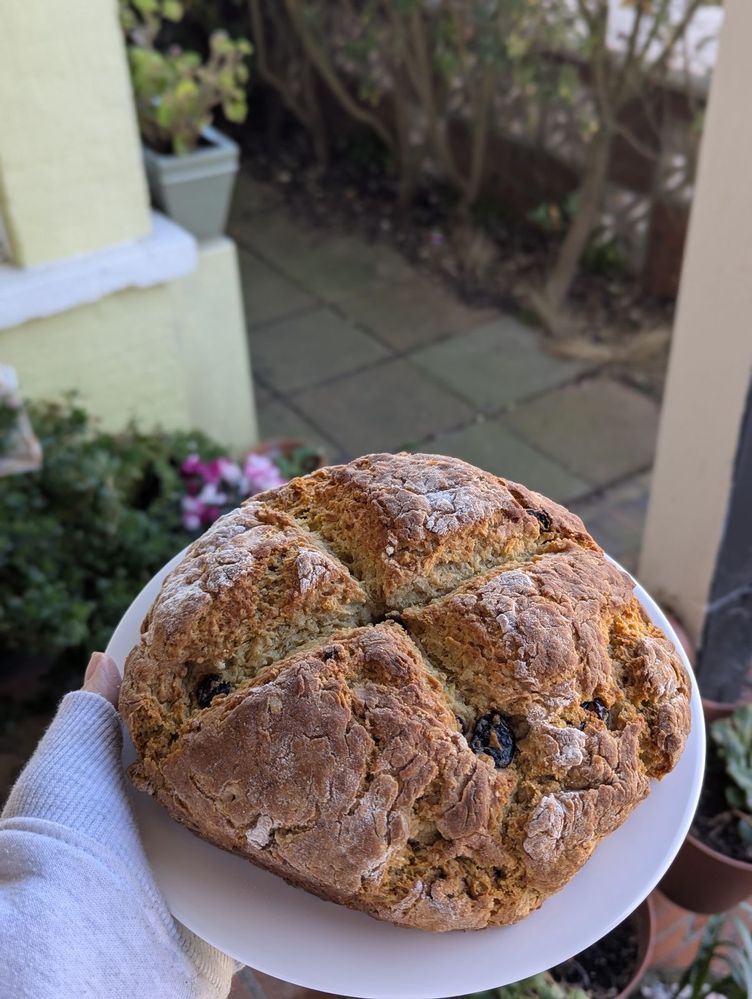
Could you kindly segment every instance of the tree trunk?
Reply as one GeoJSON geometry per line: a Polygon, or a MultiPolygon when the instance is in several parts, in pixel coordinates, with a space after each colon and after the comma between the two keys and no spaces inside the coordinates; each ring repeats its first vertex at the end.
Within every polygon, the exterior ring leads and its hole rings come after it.
{"type": "Polygon", "coordinates": [[[576,275],[581,257],[591,233],[598,220],[607,179],[612,137],[612,131],[603,129],[594,137],[588,156],[577,211],[571,221],[552,268],[546,279],[537,303],[538,311],[551,332],[556,333],[561,324],[558,321],[576,275]]]}

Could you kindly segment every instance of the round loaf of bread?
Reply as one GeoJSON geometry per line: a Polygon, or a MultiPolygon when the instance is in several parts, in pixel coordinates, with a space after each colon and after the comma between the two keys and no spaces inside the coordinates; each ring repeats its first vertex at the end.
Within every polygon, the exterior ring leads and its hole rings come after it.
{"type": "Polygon", "coordinates": [[[634,597],[630,578],[610,564],[576,515],[536,493],[450,457],[379,453],[321,470],[254,498],[212,525],[165,580],[126,664],[119,706],[140,757],[132,769],[133,780],[200,836],[324,897],[392,922],[430,930],[474,929],[518,921],[569,881],[597,846],[677,763],[690,728],[689,681],[671,643],[648,619],[634,597]]]}

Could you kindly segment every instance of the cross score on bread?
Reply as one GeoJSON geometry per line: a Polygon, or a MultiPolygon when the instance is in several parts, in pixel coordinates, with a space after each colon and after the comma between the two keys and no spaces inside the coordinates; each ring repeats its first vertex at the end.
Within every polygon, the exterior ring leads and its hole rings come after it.
{"type": "Polygon", "coordinates": [[[690,728],[689,681],[672,645],[646,617],[626,575],[609,563],[578,517],[537,493],[449,457],[381,453],[322,470],[256,497],[220,520],[196,542],[165,581],[127,661],[119,705],[141,759],[131,768],[132,779],[199,835],[319,895],[393,922],[430,930],[472,929],[517,922],[570,880],[596,847],[677,763],[690,728]]]}

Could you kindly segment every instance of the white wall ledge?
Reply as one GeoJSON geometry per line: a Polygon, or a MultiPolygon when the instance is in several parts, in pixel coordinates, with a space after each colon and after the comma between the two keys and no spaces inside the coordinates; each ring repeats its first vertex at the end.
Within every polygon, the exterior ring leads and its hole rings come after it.
{"type": "Polygon", "coordinates": [[[0,329],[15,327],[30,320],[54,315],[81,305],[95,302],[115,292],[132,287],[147,287],[175,280],[195,271],[198,260],[196,240],[192,235],[161,214],[153,212],[151,233],[143,239],[47,264],[23,268],[0,262],[0,329]]]}

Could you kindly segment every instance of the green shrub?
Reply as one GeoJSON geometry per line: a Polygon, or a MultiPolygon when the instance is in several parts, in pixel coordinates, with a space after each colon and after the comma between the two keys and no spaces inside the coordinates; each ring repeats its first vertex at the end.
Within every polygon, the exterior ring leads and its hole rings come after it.
{"type": "Polygon", "coordinates": [[[206,457],[220,456],[222,448],[201,434],[175,433],[144,433],[132,428],[118,435],[100,432],[80,406],[71,401],[60,404],[31,405],[30,416],[45,453],[42,470],[0,479],[0,650],[57,655],[75,647],[102,648],[129,603],[154,572],[191,540],[192,535],[182,528],[180,503],[185,489],[179,466],[189,454],[198,450],[206,457]]]}

